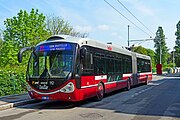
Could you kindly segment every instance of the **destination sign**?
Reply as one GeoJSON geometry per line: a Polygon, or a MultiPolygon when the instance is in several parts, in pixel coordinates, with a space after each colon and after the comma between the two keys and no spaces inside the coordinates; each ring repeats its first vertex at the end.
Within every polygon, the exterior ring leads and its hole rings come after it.
{"type": "Polygon", "coordinates": [[[39,46],[39,51],[42,52],[53,51],[57,51],[70,50],[72,49],[70,44],[66,44],[68,43],[64,44],[55,44],[47,45],[43,45],[39,46]]]}

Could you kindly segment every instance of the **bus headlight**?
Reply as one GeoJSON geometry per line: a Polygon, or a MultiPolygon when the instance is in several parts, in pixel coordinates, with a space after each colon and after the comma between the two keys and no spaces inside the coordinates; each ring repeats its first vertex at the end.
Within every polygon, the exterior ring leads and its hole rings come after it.
{"type": "Polygon", "coordinates": [[[69,93],[73,92],[75,88],[73,83],[71,82],[70,81],[67,85],[60,89],[60,92],[69,93]]]}

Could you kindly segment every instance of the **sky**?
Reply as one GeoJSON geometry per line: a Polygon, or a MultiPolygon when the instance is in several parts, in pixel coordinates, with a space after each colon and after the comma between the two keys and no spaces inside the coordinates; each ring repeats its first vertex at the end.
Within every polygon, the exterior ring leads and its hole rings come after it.
{"type": "MultiPolygon", "coordinates": [[[[63,18],[69,22],[74,29],[82,33],[86,32],[90,33],[88,37],[105,43],[110,42],[119,46],[126,46],[128,45],[127,41],[128,37],[128,24],[129,26],[129,40],[135,40],[150,39],[150,35],[153,39],[157,30],[159,26],[162,26],[165,36],[168,39],[165,40],[168,48],[172,51],[175,44],[176,37],[175,34],[176,29],[176,25],[180,19],[180,15],[178,14],[180,10],[179,6],[180,2],[179,0],[119,0],[132,13],[147,27],[145,27],[141,24],[130,14],[124,8],[121,4],[119,4],[118,0],[105,0],[109,3],[115,8],[122,14],[132,22],[130,22],[121,15],[111,7],[103,0],[0,0],[0,29],[4,29],[3,23],[6,18],[11,18],[18,15],[16,14],[21,10],[25,10],[30,12],[32,8],[37,9],[45,15],[52,15],[59,16],[63,18]]],[[[152,49],[154,50],[154,41],[147,41],[145,42],[130,42],[130,46],[134,44],[136,46],[140,45],[146,48],[152,49]]]]}

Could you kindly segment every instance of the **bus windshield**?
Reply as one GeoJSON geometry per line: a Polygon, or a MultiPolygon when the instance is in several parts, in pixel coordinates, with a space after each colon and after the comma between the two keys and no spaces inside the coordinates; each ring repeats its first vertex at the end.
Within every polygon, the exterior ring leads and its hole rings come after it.
{"type": "Polygon", "coordinates": [[[73,63],[75,55],[75,51],[76,45],[71,43],[51,43],[49,44],[44,44],[37,47],[36,48],[36,49],[31,55],[29,62],[27,74],[29,78],[67,78],[69,74],[73,71],[73,67],[74,63],[73,63]]]}

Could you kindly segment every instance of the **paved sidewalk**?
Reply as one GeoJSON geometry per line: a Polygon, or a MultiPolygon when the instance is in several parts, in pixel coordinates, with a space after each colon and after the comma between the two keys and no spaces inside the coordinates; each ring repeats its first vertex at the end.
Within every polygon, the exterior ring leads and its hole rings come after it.
{"type": "Polygon", "coordinates": [[[161,80],[159,79],[163,79],[167,76],[163,75],[153,75],[152,77],[152,81],[161,80]]]}
{"type": "Polygon", "coordinates": [[[31,103],[36,102],[36,100],[30,98],[28,94],[29,93],[25,93],[23,94],[19,94],[4,96],[0,97],[0,110],[4,110],[10,108],[23,105],[31,103]]]}

